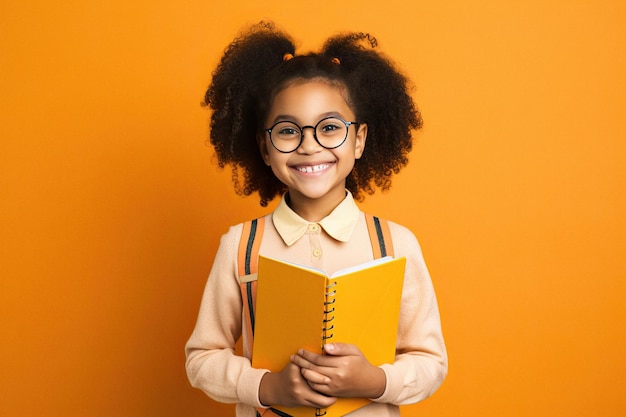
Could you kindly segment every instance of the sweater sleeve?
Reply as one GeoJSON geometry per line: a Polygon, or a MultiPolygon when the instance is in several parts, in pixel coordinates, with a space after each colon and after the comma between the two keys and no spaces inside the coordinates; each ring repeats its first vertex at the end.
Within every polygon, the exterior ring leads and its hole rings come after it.
{"type": "Polygon", "coordinates": [[[203,295],[197,321],[192,334],[185,347],[187,374],[192,386],[200,389],[216,401],[231,403],[241,403],[254,407],[262,407],[258,395],[261,378],[267,371],[252,368],[250,360],[235,353],[235,345],[242,333],[242,301],[237,272],[237,248],[242,228],[240,224],[232,227],[222,238],[203,295]]]}
{"type": "Polygon", "coordinates": [[[434,393],[442,383],[447,373],[447,354],[441,328],[439,311],[433,285],[422,255],[421,249],[415,236],[407,229],[394,223],[390,223],[396,257],[405,256],[407,260],[400,315],[395,363],[382,366],[387,378],[386,389],[382,396],[374,400],[375,402],[396,404],[397,405],[414,403],[424,400],[434,393]]]}

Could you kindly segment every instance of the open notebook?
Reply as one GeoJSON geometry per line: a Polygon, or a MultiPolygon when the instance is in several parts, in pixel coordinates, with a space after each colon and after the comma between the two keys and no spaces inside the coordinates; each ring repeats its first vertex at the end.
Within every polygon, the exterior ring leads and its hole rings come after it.
{"type": "MultiPolygon", "coordinates": [[[[279,372],[289,363],[289,359],[300,347],[320,354],[325,343],[338,342],[355,344],[372,364],[394,363],[399,314],[406,259],[386,257],[340,271],[329,277],[322,271],[266,257],[259,256],[254,338],[252,364],[256,368],[279,372]]],[[[322,415],[329,417],[342,416],[370,403],[369,399],[357,398],[341,398],[328,409],[273,407],[294,417],[312,417],[322,415]]]]}

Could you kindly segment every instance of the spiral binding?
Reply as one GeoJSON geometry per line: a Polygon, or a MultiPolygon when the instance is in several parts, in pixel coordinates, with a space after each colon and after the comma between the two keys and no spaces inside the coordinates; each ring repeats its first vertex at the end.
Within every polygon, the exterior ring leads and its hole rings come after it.
{"type": "Polygon", "coordinates": [[[335,310],[334,304],[336,301],[335,297],[337,292],[336,288],[337,282],[334,282],[329,285],[326,288],[324,307],[323,332],[322,340],[322,344],[325,344],[327,340],[332,338],[333,336],[332,330],[334,329],[334,324],[332,323],[336,317],[333,314],[335,310]]]}
{"type": "MultiPolygon", "coordinates": [[[[324,306],[324,310],[322,344],[322,349],[327,340],[332,338],[334,334],[331,332],[334,328],[333,322],[335,318],[334,314],[335,310],[334,305],[336,301],[335,297],[337,293],[337,282],[333,282],[326,287],[324,306]]],[[[315,416],[320,417],[327,415],[326,409],[317,408],[315,416]]]]}

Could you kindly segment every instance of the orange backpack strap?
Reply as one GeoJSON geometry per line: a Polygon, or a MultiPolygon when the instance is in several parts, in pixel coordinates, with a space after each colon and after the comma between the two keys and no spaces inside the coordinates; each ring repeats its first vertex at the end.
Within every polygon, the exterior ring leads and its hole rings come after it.
{"type": "MultiPolygon", "coordinates": [[[[258,256],[264,230],[265,222],[265,217],[261,217],[244,223],[238,249],[238,264],[239,280],[243,304],[243,310],[245,325],[243,330],[246,334],[247,345],[245,348],[251,356],[252,351],[255,321],[256,292],[257,284],[256,276],[258,268],[258,256]]],[[[265,417],[280,416],[275,409],[256,409],[256,417],[267,416],[265,417]]]]}
{"type": "Polygon", "coordinates": [[[367,227],[374,256],[375,259],[387,256],[394,256],[393,247],[389,226],[387,221],[366,213],[365,215],[367,227]]]}
{"type": "Polygon", "coordinates": [[[243,226],[242,236],[239,243],[238,264],[239,272],[240,276],[255,274],[258,266],[258,254],[263,233],[265,220],[265,217],[261,217],[257,219],[245,222],[243,226]]]}
{"type": "Polygon", "coordinates": [[[258,265],[258,255],[265,224],[265,218],[261,217],[244,223],[238,250],[238,262],[239,280],[243,303],[243,309],[245,324],[245,330],[247,333],[247,350],[251,355],[255,321],[256,281],[256,276],[258,265]]]}

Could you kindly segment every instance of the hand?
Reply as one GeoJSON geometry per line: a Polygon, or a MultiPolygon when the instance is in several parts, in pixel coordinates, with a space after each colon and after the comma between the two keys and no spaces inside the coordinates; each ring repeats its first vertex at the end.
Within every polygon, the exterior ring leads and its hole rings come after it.
{"type": "Polygon", "coordinates": [[[262,378],[259,390],[259,398],[262,404],[267,406],[274,405],[280,405],[288,407],[306,406],[317,408],[326,408],[335,403],[337,398],[324,395],[316,391],[310,387],[306,380],[302,377],[300,368],[292,363],[289,363],[281,372],[275,373],[266,373],[262,378]]]}
{"type": "Polygon", "coordinates": [[[370,363],[355,345],[338,343],[324,345],[325,355],[321,355],[301,349],[291,359],[294,364],[301,368],[301,373],[312,389],[325,395],[336,397],[378,398],[385,392],[386,378],[384,371],[370,363]]]}

